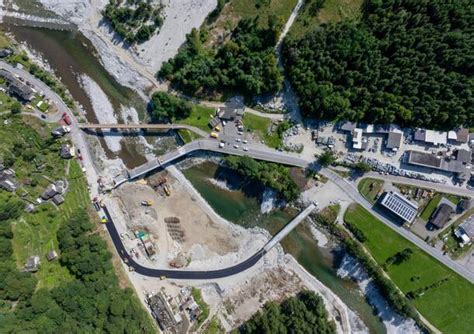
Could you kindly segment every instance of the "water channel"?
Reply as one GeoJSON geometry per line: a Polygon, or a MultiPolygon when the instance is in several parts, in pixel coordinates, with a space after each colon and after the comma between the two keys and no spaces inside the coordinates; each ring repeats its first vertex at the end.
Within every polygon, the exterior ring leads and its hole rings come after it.
{"type": "MultiPolygon", "coordinates": [[[[78,76],[84,73],[96,82],[107,96],[115,111],[119,110],[121,106],[134,107],[142,117],[145,113],[146,103],[134,91],[119,84],[105,69],[98,60],[94,47],[79,31],[64,31],[41,28],[35,28],[3,23],[2,28],[13,35],[18,42],[25,43],[43,57],[54,70],[56,74],[66,86],[75,100],[82,106],[86,113],[86,117],[89,122],[96,123],[97,119],[92,106],[91,100],[79,83],[78,76]]],[[[128,140],[118,155],[124,162],[127,167],[132,168],[146,162],[145,157],[137,151],[136,147],[131,140],[128,140]]],[[[113,152],[109,151],[104,141],[100,141],[109,158],[114,158],[113,152]]]]}
{"type": "MultiPolygon", "coordinates": [[[[112,76],[102,67],[95,54],[95,49],[81,33],[10,25],[3,23],[2,27],[13,34],[17,41],[26,43],[42,55],[67,87],[73,96],[84,108],[89,122],[96,122],[91,101],[78,82],[77,75],[84,73],[93,79],[105,92],[115,109],[122,105],[131,106],[143,113],[145,106],[144,101],[131,90],[118,84],[112,76]]],[[[274,233],[298,213],[293,210],[276,210],[264,215],[260,213],[260,203],[263,187],[251,184],[241,187],[242,181],[238,176],[228,171],[219,170],[217,164],[207,162],[187,169],[183,173],[215,210],[219,214],[228,220],[246,227],[259,226],[267,229],[270,233],[274,233]],[[228,190],[211,183],[209,179],[217,179],[235,185],[236,189],[228,190]]],[[[336,274],[337,269],[344,254],[340,249],[318,247],[309,229],[305,225],[301,225],[283,240],[282,244],[286,252],[292,254],[307,270],[338,295],[349,308],[356,312],[372,333],[386,333],[385,328],[379,318],[373,314],[373,310],[359,291],[356,283],[339,278],[336,274]]],[[[118,155],[129,168],[144,163],[145,158],[130,146],[126,145],[118,155]]]]}
{"type": "MultiPolygon", "coordinates": [[[[268,214],[260,214],[260,204],[263,187],[253,184],[243,183],[239,176],[228,170],[224,170],[212,162],[205,162],[183,170],[184,174],[218,214],[230,221],[246,227],[259,226],[265,228],[273,235],[298,213],[294,210],[286,210],[277,209],[268,214]],[[225,184],[231,185],[230,190],[218,185],[210,179],[217,180],[220,185],[225,184]]],[[[361,294],[356,283],[352,281],[339,278],[336,273],[345,252],[337,247],[328,248],[318,247],[309,228],[302,223],[281,242],[285,252],[292,254],[303,267],[340,297],[343,302],[352,310],[356,312],[372,333],[386,333],[385,326],[373,312],[372,308],[361,294]]]]}

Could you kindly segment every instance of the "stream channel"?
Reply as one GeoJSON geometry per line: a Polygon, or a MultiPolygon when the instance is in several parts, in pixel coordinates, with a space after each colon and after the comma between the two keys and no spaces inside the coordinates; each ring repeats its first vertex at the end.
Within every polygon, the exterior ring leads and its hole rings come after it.
{"type": "MultiPolygon", "coordinates": [[[[101,88],[108,97],[115,109],[122,105],[136,108],[140,116],[144,114],[145,102],[131,90],[120,85],[102,66],[96,57],[94,49],[89,41],[79,32],[62,31],[4,24],[3,28],[14,36],[17,41],[26,43],[40,54],[55,71],[69,90],[76,101],[80,103],[86,112],[86,116],[89,122],[97,121],[89,98],[77,80],[78,75],[85,74],[92,78],[101,88]]],[[[343,302],[360,317],[371,333],[386,333],[385,327],[361,293],[356,283],[350,280],[339,278],[336,273],[345,252],[335,247],[318,247],[308,227],[301,225],[282,241],[283,249],[294,256],[302,266],[340,297],[343,302]]],[[[263,188],[254,185],[230,190],[220,187],[208,180],[215,178],[218,166],[210,161],[184,170],[184,174],[214,209],[219,214],[226,219],[240,225],[247,227],[259,226],[267,229],[272,235],[296,215],[297,211],[286,209],[276,209],[267,214],[260,214],[260,205],[263,188]]],[[[129,168],[143,163],[146,159],[135,150],[133,145],[123,145],[119,156],[129,168]]],[[[228,184],[239,183],[239,177],[227,171],[225,177],[228,184]]],[[[113,153],[105,151],[110,158],[113,153]]],[[[101,140],[103,148],[107,146],[101,140]]]]}

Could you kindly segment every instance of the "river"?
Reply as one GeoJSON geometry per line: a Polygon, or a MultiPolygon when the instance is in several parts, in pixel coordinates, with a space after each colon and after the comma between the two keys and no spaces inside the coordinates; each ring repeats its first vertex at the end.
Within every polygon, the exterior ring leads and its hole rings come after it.
{"type": "MultiPolygon", "coordinates": [[[[142,120],[145,114],[146,104],[140,96],[132,90],[119,84],[105,69],[97,58],[95,49],[90,42],[78,31],[64,31],[15,25],[3,23],[2,28],[11,33],[18,42],[26,43],[32,49],[47,61],[56,74],[66,86],[75,100],[82,106],[86,113],[87,120],[93,123],[98,121],[94,112],[90,98],[79,83],[78,78],[81,74],[85,74],[97,83],[102,90],[107,96],[114,110],[118,111],[122,106],[135,108],[142,120]]],[[[144,155],[134,137],[127,137],[122,142],[121,149],[118,155],[124,162],[127,167],[132,168],[146,162],[144,155]]],[[[99,138],[108,158],[113,158],[118,156],[108,149],[103,138],[99,138]]],[[[121,114],[117,111],[114,115],[121,121],[121,114]]]]}
{"type": "MultiPolygon", "coordinates": [[[[275,210],[268,214],[260,214],[260,203],[263,187],[258,185],[245,183],[240,177],[231,171],[220,168],[214,162],[206,162],[184,169],[183,173],[219,215],[230,221],[245,227],[259,226],[268,230],[271,234],[275,233],[298,213],[293,209],[275,210]],[[226,182],[231,185],[231,191],[223,186],[226,182]],[[245,184],[244,189],[239,186],[245,184]],[[213,179],[219,182],[210,181],[213,179]]],[[[371,333],[385,333],[386,329],[382,322],[373,312],[372,308],[361,293],[356,283],[350,280],[342,279],[337,276],[337,270],[345,253],[337,247],[318,247],[309,228],[302,223],[281,242],[285,252],[292,254],[303,267],[340,297],[343,302],[352,310],[358,314],[371,333]]]]}

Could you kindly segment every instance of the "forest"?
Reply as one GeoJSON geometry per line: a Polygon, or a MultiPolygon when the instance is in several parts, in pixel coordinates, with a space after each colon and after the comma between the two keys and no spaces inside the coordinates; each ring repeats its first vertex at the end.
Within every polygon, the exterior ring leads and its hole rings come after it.
{"type": "Polygon", "coordinates": [[[187,117],[191,114],[192,110],[192,106],[190,102],[163,92],[157,92],[152,95],[152,98],[150,104],[151,113],[150,114],[153,122],[174,122],[177,120],[183,119],[187,117]]]}
{"type": "Polygon", "coordinates": [[[86,211],[82,210],[75,212],[70,220],[61,227],[57,235],[61,254],[60,261],[71,273],[74,278],[51,289],[41,288],[36,290],[37,280],[33,274],[19,271],[13,256],[12,241],[13,235],[11,227],[12,221],[20,216],[24,205],[13,197],[1,204],[0,229],[0,302],[0,333],[91,333],[95,332],[122,333],[156,333],[151,320],[133,294],[133,290],[120,288],[111,263],[111,257],[104,240],[95,232],[95,227],[90,221],[86,211]],[[6,305],[14,305],[10,310],[6,305]]]}
{"type": "Polygon", "coordinates": [[[474,61],[474,39],[472,2],[468,0],[449,1],[437,0],[368,0],[364,3],[361,19],[337,23],[323,24],[300,37],[285,40],[283,51],[285,70],[299,99],[300,108],[305,115],[329,120],[342,119],[375,123],[395,123],[405,126],[450,129],[463,125],[469,127],[474,125],[473,71],[474,61]]]}
{"type": "Polygon", "coordinates": [[[312,291],[302,291],[296,296],[291,297],[285,300],[281,305],[274,302],[269,302],[265,304],[263,310],[258,312],[254,316],[241,326],[239,332],[243,334],[251,334],[270,333],[274,334],[297,333],[305,333],[324,334],[335,333],[336,329],[334,323],[328,320],[328,315],[321,297],[312,291]]]}
{"type": "Polygon", "coordinates": [[[253,96],[266,93],[274,93],[282,87],[283,78],[278,68],[274,48],[282,27],[282,22],[275,15],[268,18],[268,27],[264,28],[258,26],[258,18],[252,19],[242,19],[233,31],[229,40],[218,46],[214,50],[203,45],[208,37],[204,31],[193,30],[187,37],[187,41],[176,56],[163,64],[158,74],[158,78],[170,81],[174,87],[190,95],[204,97],[210,97],[228,92],[241,94],[245,96],[253,96]]]}
{"type": "Polygon", "coordinates": [[[279,164],[258,161],[250,157],[246,156],[241,157],[235,156],[229,156],[225,158],[225,163],[226,167],[230,168],[249,178],[260,182],[266,186],[273,188],[275,190],[288,201],[292,201],[298,198],[299,194],[299,190],[298,187],[291,177],[288,167],[283,166],[279,164]]]}
{"type": "Polygon", "coordinates": [[[162,10],[162,6],[153,5],[149,1],[141,0],[110,0],[101,14],[110,22],[116,33],[120,35],[124,40],[132,44],[135,43],[141,43],[149,40],[162,25],[163,23],[163,19],[161,15],[162,10]]]}

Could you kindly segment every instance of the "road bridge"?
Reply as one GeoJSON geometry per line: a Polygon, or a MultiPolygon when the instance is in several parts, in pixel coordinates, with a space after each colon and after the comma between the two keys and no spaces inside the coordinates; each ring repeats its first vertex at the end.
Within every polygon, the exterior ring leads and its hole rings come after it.
{"type": "Polygon", "coordinates": [[[140,166],[130,170],[125,173],[118,176],[114,179],[114,187],[117,187],[123,183],[139,178],[154,170],[164,166],[191,153],[201,151],[210,151],[229,155],[244,156],[249,156],[258,160],[267,161],[292,166],[306,168],[311,162],[300,157],[297,153],[281,152],[263,146],[259,146],[251,144],[246,145],[246,151],[241,147],[235,148],[231,143],[227,143],[224,147],[219,147],[220,141],[213,139],[199,139],[185,145],[156,159],[153,159],[140,166]]]}
{"type": "Polygon", "coordinates": [[[141,124],[112,124],[114,123],[104,124],[81,123],[77,126],[81,129],[86,130],[102,130],[106,129],[119,131],[120,130],[174,130],[185,129],[196,133],[201,136],[206,137],[210,134],[196,127],[185,124],[178,124],[174,123],[164,124],[149,124],[145,123],[141,124]]]}
{"type": "Polygon", "coordinates": [[[102,209],[107,218],[106,227],[117,251],[122,260],[136,272],[142,275],[152,277],[163,277],[174,279],[204,280],[221,278],[231,276],[246,270],[252,267],[293,229],[307,217],[316,206],[312,203],[275,235],[271,238],[267,244],[247,259],[233,266],[221,269],[205,271],[187,270],[180,270],[158,269],[145,267],[137,263],[131,256],[128,251],[124,246],[112,218],[112,217],[106,206],[102,209]]]}

